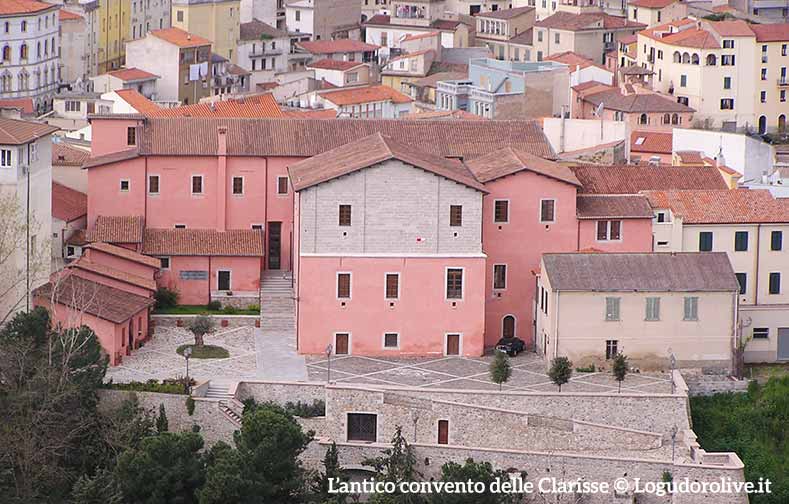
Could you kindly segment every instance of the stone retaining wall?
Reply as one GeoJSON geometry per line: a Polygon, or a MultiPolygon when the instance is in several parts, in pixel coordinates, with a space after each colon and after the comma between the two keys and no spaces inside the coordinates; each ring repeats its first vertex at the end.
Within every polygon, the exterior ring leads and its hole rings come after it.
{"type": "MultiPolygon", "coordinates": [[[[246,327],[260,327],[260,317],[255,315],[236,315],[210,314],[215,321],[217,330],[225,328],[246,327]],[[227,325],[223,325],[223,321],[227,321],[227,325]]],[[[152,326],[165,327],[187,327],[189,324],[197,315],[168,315],[158,314],[151,316],[152,326]]]]}
{"type": "Polygon", "coordinates": [[[325,400],[326,397],[323,384],[315,382],[274,382],[244,381],[239,383],[236,394],[236,398],[242,402],[249,398],[253,398],[258,402],[272,402],[283,405],[287,402],[291,402],[295,403],[299,401],[307,403],[311,403],[315,400],[325,400]]]}
{"type": "Polygon", "coordinates": [[[690,376],[686,378],[688,385],[688,392],[690,396],[707,396],[720,393],[735,392],[747,392],[749,380],[739,380],[726,376],[704,375],[697,376],[690,376]]]}

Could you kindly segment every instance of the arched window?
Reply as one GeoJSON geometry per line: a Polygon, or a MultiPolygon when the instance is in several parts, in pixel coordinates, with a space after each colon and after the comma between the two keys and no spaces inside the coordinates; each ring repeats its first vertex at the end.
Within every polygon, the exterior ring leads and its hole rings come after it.
{"type": "Polygon", "coordinates": [[[695,65],[699,65],[700,63],[700,59],[699,55],[694,53],[692,56],[692,64],[695,65]]]}
{"type": "Polygon", "coordinates": [[[670,124],[671,119],[670,114],[666,113],[663,117],[663,124],[670,124]]]}
{"type": "Polygon", "coordinates": [[[712,54],[709,54],[706,59],[706,64],[709,66],[715,66],[717,63],[717,59],[716,55],[712,54]]]}
{"type": "Polygon", "coordinates": [[[502,320],[502,338],[515,338],[515,317],[511,315],[506,315],[502,320]]]}
{"type": "Polygon", "coordinates": [[[784,134],[786,133],[786,116],[782,113],[778,118],[778,129],[779,133],[783,135],[784,134]]]}
{"type": "Polygon", "coordinates": [[[690,54],[686,52],[682,54],[682,61],[680,61],[684,64],[689,64],[691,60],[690,58],[690,54]]]}
{"type": "Polygon", "coordinates": [[[677,113],[674,113],[671,118],[671,124],[676,125],[680,124],[679,123],[679,117],[677,113]]]}
{"type": "Polygon", "coordinates": [[[766,117],[762,115],[762,116],[759,117],[758,124],[758,130],[759,134],[765,134],[766,132],[766,117]]]}
{"type": "Polygon", "coordinates": [[[681,54],[677,51],[676,50],[673,54],[673,62],[676,63],[680,63],[681,61],[681,54]]]}
{"type": "Polygon", "coordinates": [[[24,42],[20,47],[20,59],[27,59],[28,55],[28,50],[27,46],[24,42]]]}
{"type": "Polygon", "coordinates": [[[3,48],[3,61],[10,61],[11,59],[11,47],[7,45],[3,48]]]}
{"type": "Polygon", "coordinates": [[[642,113],[639,118],[639,124],[644,125],[648,124],[648,119],[647,114],[643,113],[642,113]]]}

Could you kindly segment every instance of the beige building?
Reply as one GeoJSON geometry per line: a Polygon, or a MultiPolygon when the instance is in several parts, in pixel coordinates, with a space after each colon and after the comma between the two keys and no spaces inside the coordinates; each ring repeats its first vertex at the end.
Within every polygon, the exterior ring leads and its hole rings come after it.
{"type": "Polygon", "coordinates": [[[548,359],[566,355],[576,366],[594,363],[605,366],[618,352],[627,355],[633,365],[645,368],[655,367],[665,369],[673,353],[679,367],[711,367],[731,368],[737,321],[737,280],[725,254],[695,253],[658,254],[654,253],[564,253],[543,255],[535,301],[537,350],[548,359]]]}
{"type": "Polygon", "coordinates": [[[727,254],[739,283],[738,303],[740,312],[739,336],[745,344],[745,358],[747,362],[770,362],[789,359],[789,290],[781,282],[789,276],[789,252],[782,239],[789,231],[789,201],[773,198],[768,190],[750,190],[740,189],[712,191],[650,191],[646,193],[655,212],[653,228],[655,250],[669,252],[713,251],[727,254]]]}
{"type": "Polygon", "coordinates": [[[627,2],[628,10],[628,18],[633,21],[644,24],[649,27],[668,22],[679,20],[686,17],[687,13],[687,4],[683,3],[678,0],[630,0],[627,2]]]}
{"type": "Polygon", "coordinates": [[[222,56],[234,63],[237,61],[236,47],[240,36],[240,0],[172,0],[172,26],[207,39],[213,44],[213,52],[222,56]]]}
{"type": "Polygon", "coordinates": [[[495,58],[500,60],[523,61],[531,61],[532,38],[536,12],[534,7],[525,6],[516,8],[482,13],[475,16],[476,22],[476,45],[487,46],[495,58]]]}
{"type": "Polygon", "coordinates": [[[68,83],[85,82],[91,77],[96,75],[98,70],[98,15],[99,9],[98,0],[87,2],[73,2],[65,3],[58,13],[60,21],[61,41],[61,58],[62,66],[61,77],[64,82],[68,83]]]}

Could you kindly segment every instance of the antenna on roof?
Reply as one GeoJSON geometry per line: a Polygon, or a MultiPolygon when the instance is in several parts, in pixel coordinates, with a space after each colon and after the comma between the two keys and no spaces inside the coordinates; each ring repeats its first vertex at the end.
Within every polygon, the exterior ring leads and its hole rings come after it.
{"type": "Polygon", "coordinates": [[[596,108],[594,112],[594,115],[597,117],[602,117],[602,115],[604,107],[604,102],[600,102],[600,103],[596,108]]]}

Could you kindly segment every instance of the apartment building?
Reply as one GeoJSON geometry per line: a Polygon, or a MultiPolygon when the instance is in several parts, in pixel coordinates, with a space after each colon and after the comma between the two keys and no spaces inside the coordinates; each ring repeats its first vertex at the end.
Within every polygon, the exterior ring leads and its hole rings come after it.
{"type": "Polygon", "coordinates": [[[740,313],[739,334],[745,345],[745,362],[771,362],[789,359],[789,291],[784,284],[789,272],[788,252],[782,238],[789,232],[789,206],[785,200],[775,198],[766,190],[739,189],[720,191],[665,191],[645,192],[654,211],[655,251],[677,251],[726,252],[738,281],[738,301],[740,313]]]}
{"type": "Polygon", "coordinates": [[[61,82],[60,65],[60,28],[57,5],[33,0],[22,0],[18,2],[4,2],[0,7],[0,29],[4,35],[0,40],[2,64],[0,68],[0,99],[15,99],[28,98],[32,99],[37,112],[41,114],[51,110],[52,100],[61,82]]]}
{"type": "Polygon", "coordinates": [[[412,4],[392,2],[392,15],[379,14],[374,16],[364,23],[365,31],[365,39],[367,43],[380,46],[379,55],[383,60],[400,53],[401,43],[417,37],[439,35],[440,45],[444,48],[456,48],[469,47],[471,27],[460,20],[453,20],[443,19],[445,13],[441,7],[444,2],[432,2],[420,7],[416,2],[412,4]],[[439,5],[434,8],[430,6],[434,3],[439,5]]]}
{"type": "Polygon", "coordinates": [[[240,0],[172,0],[172,27],[188,32],[208,40],[212,45],[212,51],[234,63],[237,63],[237,45],[240,35],[240,0]]]}
{"type": "Polygon", "coordinates": [[[131,39],[134,40],[144,37],[149,31],[156,29],[163,29],[171,27],[171,7],[170,0],[131,0],[131,39]]]}
{"type": "MultiPolygon", "coordinates": [[[[321,86],[327,86],[340,87],[366,85],[370,83],[371,69],[368,63],[332,60],[328,59],[324,59],[308,64],[306,68],[314,72],[315,80],[321,82],[321,86]]],[[[383,85],[389,85],[384,78],[383,85]]]]}
{"type": "Polygon", "coordinates": [[[90,77],[95,76],[98,70],[98,1],[81,3],[67,3],[58,12],[60,24],[61,46],[60,56],[62,65],[61,76],[62,80],[67,83],[88,83],[90,77]]]}
{"type": "Polygon", "coordinates": [[[240,24],[240,31],[237,47],[237,61],[238,65],[252,72],[252,79],[253,83],[273,81],[276,73],[286,72],[288,68],[288,57],[290,50],[290,38],[288,33],[257,19],[240,24]]]}
{"type": "Polygon", "coordinates": [[[721,128],[731,131],[749,130],[764,133],[772,132],[785,127],[786,113],[786,69],[789,64],[789,24],[751,25],[742,20],[714,22],[687,18],[638,33],[637,63],[655,73],[653,81],[655,90],[675,96],[677,101],[695,109],[698,123],[709,128],[721,128]]]}
{"type": "Polygon", "coordinates": [[[132,0],[107,0],[99,2],[98,16],[99,20],[98,41],[98,73],[102,73],[119,68],[125,64],[125,42],[131,39],[131,16],[132,0]]]}
{"type": "Polygon", "coordinates": [[[199,103],[200,99],[211,95],[211,86],[208,77],[212,75],[211,64],[211,41],[202,37],[184,31],[178,28],[171,28],[160,30],[152,30],[142,39],[131,41],[127,44],[127,57],[128,66],[159,76],[157,83],[157,96],[160,101],[176,101],[186,104],[199,103]]]}
{"type": "Polygon", "coordinates": [[[789,15],[789,3],[785,0],[732,0],[730,5],[737,10],[750,15],[757,16],[772,21],[780,22],[786,20],[789,15]]]}
{"type": "Polygon", "coordinates": [[[309,35],[313,41],[339,39],[346,38],[359,39],[360,35],[359,24],[361,20],[361,0],[335,0],[331,2],[316,0],[296,0],[291,2],[286,2],[285,9],[285,23],[289,31],[309,35]]]}
{"type": "Polygon", "coordinates": [[[242,24],[257,20],[265,23],[280,30],[286,30],[285,17],[285,0],[240,0],[240,20],[242,24]]]}
{"type": "Polygon", "coordinates": [[[567,65],[570,72],[570,86],[575,86],[586,82],[593,81],[598,83],[612,85],[614,82],[614,72],[608,68],[581,56],[571,52],[565,52],[552,55],[544,59],[544,61],[553,61],[567,65]]]}
{"type": "Polygon", "coordinates": [[[681,20],[686,17],[688,8],[686,4],[677,0],[631,0],[627,2],[628,11],[628,18],[633,21],[643,24],[650,27],[664,23],[681,20]]]}
{"type": "Polygon", "coordinates": [[[536,17],[535,7],[525,6],[511,9],[497,10],[480,13],[475,16],[476,22],[476,28],[475,39],[478,45],[487,46],[495,59],[517,61],[532,61],[532,44],[533,28],[536,17]]]}
{"type": "Polygon", "coordinates": [[[407,93],[409,89],[407,84],[424,77],[428,74],[436,58],[437,52],[433,49],[426,49],[424,50],[410,52],[390,59],[381,69],[381,82],[385,85],[402,92],[407,93]]]}
{"type": "Polygon", "coordinates": [[[129,68],[124,68],[108,72],[91,78],[93,86],[93,90],[98,93],[106,93],[123,89],[133,89],[149,99],[156,99],[156,83],[160,76],[145,71],[138,68],[131,67],[129,68]]]}
{"type": "Polygon", "coordinates": [[[347,86],[343,89],[331,89],[310,92],[287,101],[290,106],[313,109],[330,109],[336,111],[336,117],[345,118],[378,119],[395,119],[405,116],[413,111],[413,99],[399,91],[384,85],[369,85],[365,86],[347,86]]]}

